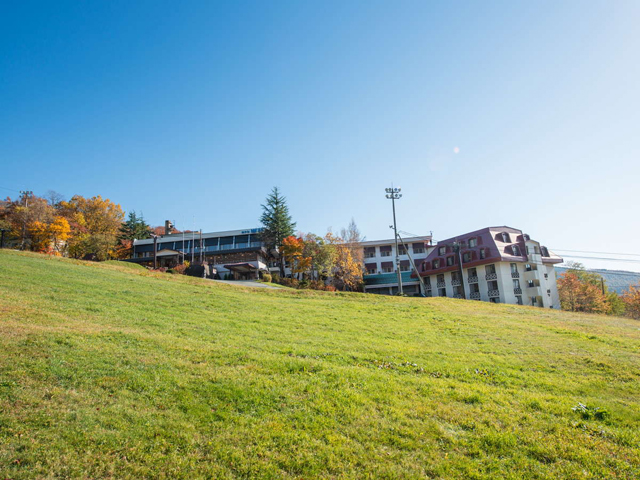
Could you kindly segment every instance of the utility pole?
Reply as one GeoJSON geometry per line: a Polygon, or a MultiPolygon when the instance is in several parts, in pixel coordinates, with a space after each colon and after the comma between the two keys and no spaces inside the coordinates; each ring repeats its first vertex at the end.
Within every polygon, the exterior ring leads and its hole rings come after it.
{"type": "Polygon", "coordinates": [[[199,241],[200,253],[199,259],[201,264],[203,263],[203,242],[202,233],[202,229],[200,229],[200,237],[199,241]]]}
{"type": "Polygon", "coordinates": [[[458,269],[461,285],[462,299],[466,299],[463,272],[461,252],[461,248],[462,244],[456,240],[453,244],[454,252],[456,253],[456,257],[458,261],[458,269]]]}
{"type": "Polygon", "coordinates": [[[398,281],[398,294],[403,295],[402,277],[401,276],[399,255],[398,246],[398,239],[396,219],[395,206],[395,200],[402,197],[401,188],[396,188],[393,187],[385,189],[386,193],[386,198],[392,200],[393,218],[394,222],[393,224],[394,234],[396,253],[396,269],[398,281]]]}
{"type": "Polygon", "coordinates": [[[154,234],[152,234],[152,236],[154,240],[154,249],[153,256],[154,266],[154,270],[157,269],[157,241],[158,235],[154,234]]]}
{"type": "Polygon", "coordinates": [[[20,191],[23,197],[25,204],[25,210],[23,224],[22,239],[21,246],[21,250],[24,250],[26,245],[26,230],[28,211],[28,201],[33,195],[33,191],[20,191]]]}
{"type": "Polygon", "coordinates": [[[427,289],[423,279],[412,257],[409,253],[408,247],[405,243],[400,235],[401,234],[397,234],[397,238],[399,238],[404,247],[413,268],[422,287],[422,290],[423,296],[426,296],[427,289]]]}

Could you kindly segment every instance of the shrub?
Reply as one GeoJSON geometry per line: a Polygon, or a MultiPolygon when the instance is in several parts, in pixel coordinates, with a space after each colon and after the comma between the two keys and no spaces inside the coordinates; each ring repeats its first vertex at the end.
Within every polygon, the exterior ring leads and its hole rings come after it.
{"type": "Polygon", "coordinates": [[[308,280],[304,279],[300,281],[299,280],[298,288],[304,289],[306,288],[310,288],[310,283],[308,280]]]}
{"type": "Polygon", "coordinates": [[[184,275],[188,267],[189,267],[188,262],[186,262],[183,264],[178,265],[173,268],[174,272],[178,274],[182,274],[184,275]]]}
{"type": "Polygon", "coordinates": [[[279,274],[278,273],[274,273],[272,276],[272,282],[280,284],[281,283],[281,279],[279,274]]]}
{"type": "Polygon", "coordinates": [[[581,415],[583,419],[588,419],[605,420],[610,417],[610,412],[604,408],[598,407],[588,407],[586,404],[579,403],[574,407],[572,409],[573,411],[581,415]]]}
{"type": "Polygon", "coordinates": [[[262,274],[262,280],[265,282],[269,282],[269,283],[273,281],[272,275],[270,273],[264,272],[262,274]]]}

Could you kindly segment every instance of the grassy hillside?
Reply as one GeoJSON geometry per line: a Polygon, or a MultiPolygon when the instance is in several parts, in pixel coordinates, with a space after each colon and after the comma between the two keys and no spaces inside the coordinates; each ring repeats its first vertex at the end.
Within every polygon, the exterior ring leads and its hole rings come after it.
{"type": "Polygon", "coordinates": [[[0,478],[364,478],[639,478],[640,470],[640,323],[631,320],[440,298],[422,299],[240,288],[187,277],[156,274],[115,264],[93,264],[0,250],[0,478]],[[572,409],[578,402],[608,410],[609,417],[586,419],[572,409]]]}

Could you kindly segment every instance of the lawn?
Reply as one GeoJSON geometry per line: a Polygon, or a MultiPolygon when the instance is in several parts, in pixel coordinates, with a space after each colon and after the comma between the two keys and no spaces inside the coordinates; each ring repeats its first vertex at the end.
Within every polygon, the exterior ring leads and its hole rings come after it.
{"type": "Polygon", "coordinates": [[[449,299],[396,298],[357,294],[242,288],[179,275],[155,274],[116,263],[98,264],[0,250],[0,478],[470,478],[595,478],[639,478],[640,474],[640,322],[627,319],[449,299]],[[572,409],[580,402],[599,412],[587,418],[572,409]]]}

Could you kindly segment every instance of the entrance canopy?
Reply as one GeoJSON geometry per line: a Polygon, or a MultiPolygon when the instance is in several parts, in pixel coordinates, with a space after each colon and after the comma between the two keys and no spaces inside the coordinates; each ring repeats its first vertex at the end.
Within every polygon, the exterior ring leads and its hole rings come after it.
{"type": "Polygon", "coordinates": [[[258,267],[250,263],[236,263],[232,264],[224,265],[224,268],[237,273],[248,273],[257,271],[258,267]]]}

